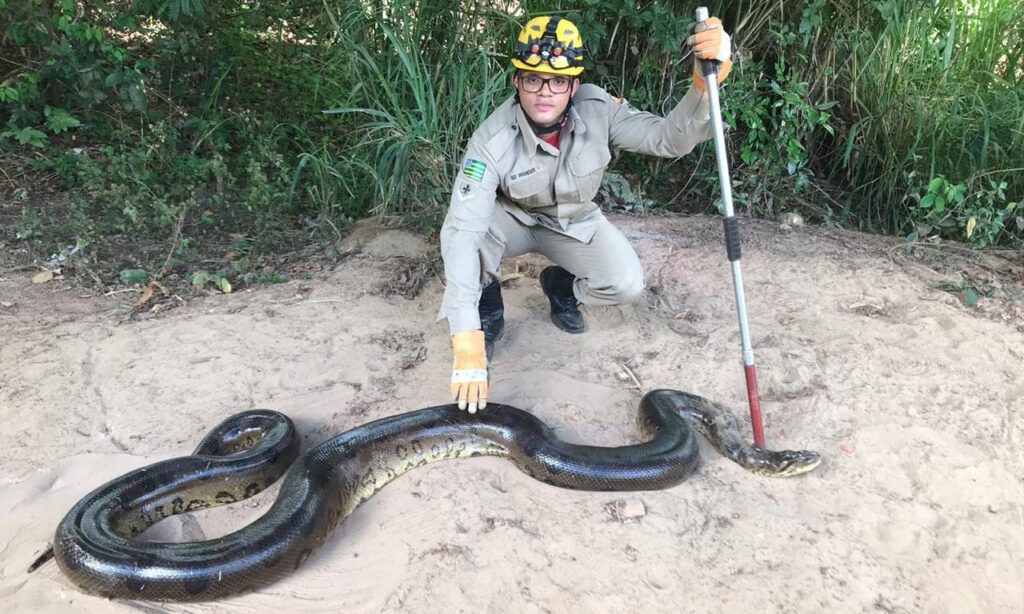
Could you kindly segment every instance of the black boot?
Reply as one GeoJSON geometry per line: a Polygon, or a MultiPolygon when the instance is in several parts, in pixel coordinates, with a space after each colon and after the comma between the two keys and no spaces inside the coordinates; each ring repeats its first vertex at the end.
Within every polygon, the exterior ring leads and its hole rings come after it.
{"type": "Polygon", "coordinates": [[[482,290],[479,306],[479,314],[481,322],[481,327],[485,335],[486,356],[489,363],[492,358],[494,343],[502,337],[504,330],[503,303],[499,281],[493,281],[482,290]]]}
{"type": "Polygon", "coordinates": [[[551,318],[554,324],[563,331],[575,334],[584,332],[585,326],[582,316],[578,308],[578,302],[573,292],[573,284],[575,277],[563,268],[556,266],[549,266],[543,270],[540,276],[540,283],[551,304],[551,318]]]}

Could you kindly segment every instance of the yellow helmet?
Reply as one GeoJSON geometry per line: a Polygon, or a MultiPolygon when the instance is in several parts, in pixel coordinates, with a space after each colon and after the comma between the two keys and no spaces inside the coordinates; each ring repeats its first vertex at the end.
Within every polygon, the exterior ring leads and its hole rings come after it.
{"type": "Polygon", "coordinates": [[[528,21],[518,35],[516,48],[511,64],[519,69],[558,75],[577,76],[583,72],[583,62],[586,51],[578,28],[568,20],[553,15],[537,17],[528,21]]]}

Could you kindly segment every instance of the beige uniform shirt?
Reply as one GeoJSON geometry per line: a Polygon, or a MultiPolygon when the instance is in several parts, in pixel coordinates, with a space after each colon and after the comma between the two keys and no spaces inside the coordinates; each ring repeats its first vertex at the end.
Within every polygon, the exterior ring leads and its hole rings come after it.
{"type": "Polygon", "coordinates": [[[604,217],[593,201],[611,157],[611,148],[670,158],[688,154],[697,144],[710,138],[712,133],[707,97],[691,88],[666,118],[637,110],[594,84],[582,84],[573,100],[557,149],[535,136],[520,105],[510,98],[491,114],[472,135],[454,187],[450,205],[441,233],[442,255],[445,263],[446,287],[438,319],[448,318],[452,334],[480,328],[478,305],[482,281],[478,249],[498,205],[527,226],[540,225],[587,243],[604,217]]]}

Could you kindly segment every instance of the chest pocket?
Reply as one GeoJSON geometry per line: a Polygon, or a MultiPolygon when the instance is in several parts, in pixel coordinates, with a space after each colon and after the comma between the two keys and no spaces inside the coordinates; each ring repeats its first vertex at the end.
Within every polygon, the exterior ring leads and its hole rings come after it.
{"type": "Polygon", "coordinates": [[[539,166],[520,169],[514,169],[508,176],[506,193],[511,200],[522,205],[533,206],[548,205],[552,204],[551,184],[548,172],[543,168],[539,166]]]}
{"type": "Polygon", "coordinates": [[[604,171],[611,159],[611,154],[607,146],[593,145],[570,160],[569,168],[575,179],[580,203],[585,203],[592,201],[600,187],[604,171]]]}

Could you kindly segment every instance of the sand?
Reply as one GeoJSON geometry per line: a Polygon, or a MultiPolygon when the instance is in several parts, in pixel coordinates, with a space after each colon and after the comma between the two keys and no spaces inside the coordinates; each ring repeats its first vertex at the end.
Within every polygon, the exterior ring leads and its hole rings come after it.
{"type": "MultiPolygon", "coordinates": [[[[990,273],[996,290],[973,309],[939,286],[971,260],[907,258],[899,240],[830,229],[744,221],[743,268],[769,447],[818,449],[826,459],[815,473],[786,481],[750,475],[702,444],[703,465],[686,483],[667,491],[630,493],[570,492],[536,482],[499,458],[479,458],[429,465],[395,481],[357,510],[298,572],[260,591],[215,603],[114,602],[80,593],[51,561],[30,575],[25,570],[50,542],[55,526],[75,501],[108,479],[155,461],[188,454],[209,428],[236,411],[259,406],[285,412],[295,420],[306,448],[374,418],[446,402],[451,359],[446,325],[434,321],[443,287],[436,246],[407,231],[364,223],[339,246],[345,258],[285,284],[199,298],[160,312],[129,315],[138,293],[104,295],[64,280],[32,285],[32,270],[0,274],[0,608],[4,612],[774,612],[1024,612],[1024,331],[1021,262],[973,260],[973,270],[990,273]]],[[[533,255],[507,263],[504,293],[509,327],[493,363],[491,400],[533,411],[567,441],[609,446],[638,442],[635,407],[643,391],[664,386],[693,392],[727,405],[747,420],[734,297],[717,218],[612,217],[634,243],[649,277],[645,299],[631,306],[584,310],[589,332],[571,337],[554,329],[535,277],[547,262],[533,255]]],[[[273,488],[244,503],[169,519],[152,528],[151,537],[176,541],[218,537],[258,517],[277,493],[273,488]]]]}

